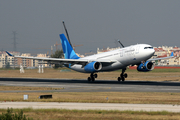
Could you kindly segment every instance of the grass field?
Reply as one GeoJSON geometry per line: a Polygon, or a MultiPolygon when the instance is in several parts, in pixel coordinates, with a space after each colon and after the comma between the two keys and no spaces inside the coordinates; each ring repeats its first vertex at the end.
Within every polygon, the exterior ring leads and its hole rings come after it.
{"type": "MultiPolygon", "coordinates": [[[[0,77],[7,77],[14,78],[12,77],[21,78],[54,78],[61,79],[65,78],[70,79],[87,79],[88,76],[89,78],[89,74],[81,73],[73,71],[68,72],[64,71],[61,69],[52,69],[48,68],[44,70],[44,73],[37,73],[38,69],[29,70],[25,70],[25,73],[20,73],[19,70],[0,70],[0,77]]],[[[125,72],[128,74],[128,78],[125,80],[130,80],[149,81],[180,81],[180,69],[156,69],[152,71],[148,72],[138,72],[137,70],[133,70],[129,69],[125,72]]],[[[119,71],[109,72],[104,72],[98,73],[98,77],[97,80],[117,80],[117,76],[118,78],[122,70],[117,70],[119,71]]]]}
{"type": "MultiPolygon", "coordinates": [[[[89,103],[123,103],[142,104],[165,104],[180,105],[180,93],[168,93],[162,92],[164,93],[158,92],[95,92],[97,93],[91,92],[59,92],[39,93],[33,93],[35,92],[29,93],[21,93],[16,92],[18,93],[1,93],[0,96],[0,101],[24,101],[24,100],[23,99],[24,95],[29,95],[29,96],[28,100],[25,100],[26,101],[33,102],[70,102],[89,103]],[[54,97],[51,99],[41,99],[37,98],[41,95],[43,95],[45,94],[50,94],[54,97]],[[108,102],[107,99],[106,99],[108,96],[108,102]]],[[[22,90],[25,91],[26,90],[24,86],[23,88],[23,90],[20,86],[18,90],[22,90]]],[[[45,89],[51,89],[49,88],[42,88],[45,89]]],[[[11,90],[15,90],[13,88],[13,86],[11,90]]],[[[3,86],[0,87],[3,88],[3,86]]]]}
{"type": "MultiPolygon", "coordinates": [[[[81,93],[66,93],[55,92],[49,93],[21,93],[16,92],[14,93],[1,93],[0,96],[0,101],[23,101],[23,96],[24,94],[28,94],[29,96],[29,100],[27,101],[45,101],[52,102],[50,101],[57,102],[85,102],[102,103],[106,102],[115,103],[141,103],[150,104],[148,103],[155,104],[180,104],[180,93],[165,93],[143,92],[96,92],[96,95],[92,92],[81,93]],[[42,94],[51,94],[53,95],[53,99],[48,99],[42,100],[38,99],[38,96],[42,94]],[[106,97],[108,97],[110,101],[106,101],[106,97]]],[[[25,73],[19,73],[19,70],[1,70],[0,72],[0,76],[3,77],[18,77],[45,78],[55,78],[60,79],[64,78],[75,79],[85,79],[90,75],[72,71],[68,72],[59,72],[64,70],[60,69],[45,69],[45,73],[37,73],[37,69],[34,70],[25,70],[25,73]]],[[[128,69],[127,72],[129,76],[127,80],[136,80],[157,81],[180,81],[180,69],[168,69],[169,73],[166,69],[155,69],[154,71],[148,72],[138,72],[135,70],[128,69]]],[[[0,86],[0,91],[6,91],[4,90],[15,91],[37,90],[59,90],[64,88],[37,87],[26,87],[4,86],[0,86]]],[[[119,75],[120,71],[116,71],[114,72],[102,73],[98,73],[99,77],[98,79],[109,80],[116,80],[116,77],[119,75]]]]}
{"type": "MultiPolygon", "coordinates": [[[[62,92],[39,93],[20,93],[17,92],[13,93],[0,93],[0,101],[23,101],[23,94],[29,94],[29,99],[25,101],[49,102],[76,102],[99,103],[127,103],[150,104],[165,104],[180,105],[180,93],[168,93],[162,92],[164,93],[156,92],[95,92],[97,93],[91,92],[66,92],[60,93],[62,92]],[[38,96],[43,94],[52,94],[54,98],[50,99],[38,99],[38,96]],[[106,97],[110,98],[107,102],[106,97]]],[[[132,119],[137,120],[141,119],[156,120],[180,120],[180,113],[173,113],[164,111],[160,112],[155,112],[133,111],[116,111],[94,110],[73,110],[51,109],[41,109],[37,110],[29,108],[30,109],[23,109],[25,115],[31,118],[42,120],[58,119],[67,120],[65,119],[72,120],[79,120],[83,119],[92,120],[100,119],[104,120],[109,119],[114,119],[118,120],[120,119],[127,120],[132,119]]],[[[37,73],[38,69],[30,70],[25,70],[25,73],[20,73],[19,70],[6,70],[0,69],[0,77],[21,78],[50,78],[65,79],[63,78],[72,79],[86,79],[90,74],[85,74],[72,71],[66,72],[60,69],[45,69],[43,74],[37,73]]],[[[180,81],[180,69],[156,69],[150,72],[140,72],[133,70],[128,69],[125,73],[128,73],[128,77],[126,80],[152,81],[180,81]]],[[[59,90],[64,88],[35,87],[24,87],[4,86],[0,86],[0,91],[9,90],[17,91],[34,90],[59,90]]],[[[121,72],[120,69],[119,71],[98,73],[98,80],[117,80],[117,78],[121,72]]],[[[7,111],[1,108],[0,113],[7,111]]],[[[18,109],[14,109],[15,112],[19,111],[18,109]]]]}
{"type": "MultiPolygon", "coordinates": [[[[23,112],[27,117],[32,118],[35,120],[179,120],[180,116],[180,113],[173,113],[164,111],[160,112],[154,112],[136,111],[121,111],[113,110],[115,111],[97,110],[74,110],[56,109],[36,109],[26,108],[28,109],[23,109],[23,112]]],[[[0,108],[0,113],[5,113],[6,111],[7,110],[1,109],[0,108]]],[[[18,109],[14,109],[13,111],[17,113],[20,110],[18,109]]]]}

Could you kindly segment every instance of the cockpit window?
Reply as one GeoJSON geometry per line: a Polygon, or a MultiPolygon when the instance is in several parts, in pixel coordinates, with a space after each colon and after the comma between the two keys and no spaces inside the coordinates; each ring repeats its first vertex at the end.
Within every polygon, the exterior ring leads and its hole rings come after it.
{"type": "Polygon", "coordinates": [[[153,47],[144,47],[144,49],[153,49],[153,47]]]}

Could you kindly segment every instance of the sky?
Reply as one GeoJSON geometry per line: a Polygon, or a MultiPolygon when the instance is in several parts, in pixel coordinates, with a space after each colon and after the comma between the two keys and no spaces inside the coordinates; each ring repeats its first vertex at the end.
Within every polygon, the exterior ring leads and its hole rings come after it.
{"type": "Polygon", "coordinates": [[[126,46],[143,43],[149,44],[156,47],[164,45],[167,46],[176,46],[180,47],[180,0],[50,0],[0,0],[0,50],[14,51],[13,42],[13,31],[16,31],[16,47],[18,52],[25,53],[45,53],[50,50],[51,46],[55,49],[54,45],[56,42],[60,43],[59,34],[65,33],[62,22],[64,20],[72,43],[73,44],[78,45],[83,44],[83,46],[75,47],[75,52],[82,54],[91,52],[96,52],[97,48],[116,47],[120,46],[117,42],[117,38],[126,46]]]}

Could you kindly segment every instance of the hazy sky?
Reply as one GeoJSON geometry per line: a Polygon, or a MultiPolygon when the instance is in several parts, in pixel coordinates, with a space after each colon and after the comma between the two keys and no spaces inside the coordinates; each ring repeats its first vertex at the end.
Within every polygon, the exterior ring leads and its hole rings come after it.
{"type": "Polygon", "coordinates": [[[72,43],[76,45],[83,44],[83,46],[77,47],[74,49],[79,53],[87,53],[91,51],[96,52],[97,48],[110,47],[115,47],[119,46],[115,40],[120,39],[122,43],[126,46],[139,43],[146,43],[155,46],[167,45],[168,46],[180,46],[180,0],[0,0],[0,50],[5,49],[3,50],[13,51],[13,35],[12,31],[17,31],[17,51],[25,53],[46,53],[51,46],[57,42],[60,43],[59,34],[61,33],[65,33],[63,28],[62,21],[65,21],[72,43]],[[36,49],[38,48],[49,48],[47,49],[36,49]]]}

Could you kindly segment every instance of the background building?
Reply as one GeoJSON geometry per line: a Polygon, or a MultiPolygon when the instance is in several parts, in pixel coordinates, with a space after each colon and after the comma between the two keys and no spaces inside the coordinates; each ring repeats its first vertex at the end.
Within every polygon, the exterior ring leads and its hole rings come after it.
{"type": "MultiPolygon", "coordinates": [[[[38,67],[39,63],[38,65],[38,62],[42,62],[42,61],[30,59],[22,58],[15,58],[11,56],[7,55],[7,53],[5,52],[0,52],[0,68],[5,68],[9,67],[14,68],[19,68],[20,66],[21,65],[26,68],[29,67],[38,67]]],[[[15,52],[11,51],[8,53],[12,53],[10,54],[19,56],[32,57],[50,57],[45,54],[37,54],[37,56],[33,56],[29,53],[24,53],[20,54],[20,52],[15,52]]],[[[45,67],[49,67],[52,65],[45,64],[44,63],[45,67]]]]}

